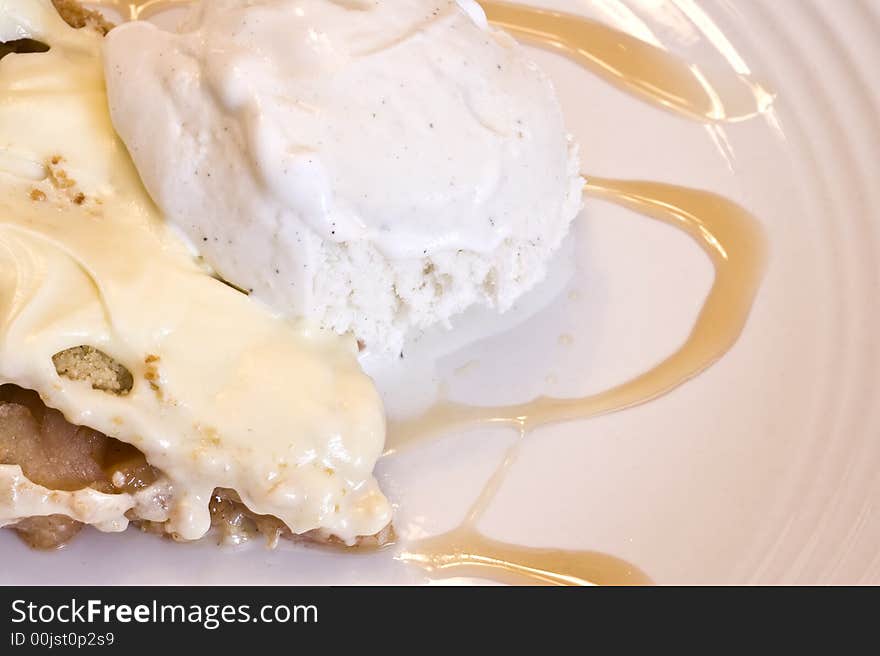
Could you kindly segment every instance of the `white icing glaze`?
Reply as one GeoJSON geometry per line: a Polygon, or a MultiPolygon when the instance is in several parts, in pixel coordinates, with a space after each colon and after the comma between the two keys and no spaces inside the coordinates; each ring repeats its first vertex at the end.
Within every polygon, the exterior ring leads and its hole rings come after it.
{"type": "MultiPolygon", "coordinates": [[[[347,541],[379,531],[390,521],[391,510],[371,473],[384,443],[384,417],[378,393],[357,365],[355,341],[275,317],[262,305],[209,276],[157,213],[108,120],[98,35],[70,29],[54,14],[49,0],[7,0],[0,5],[0,39],[34,37],[51,45],[49,53],[6,56],[0,63],[0,378],[38,391],[48,405],[60,409],[69,421],[97,429],[135,446],[168,478],[168,530],[181,539],[197,539],[209,529],[208,498],[215,487],[233,488],[254,512],[279,516],[296,534],[318,528],[347,541]],[[114,396],[56,375],[51,355],[81,343],[95,346],[128,367],[136,384],[127,396],[114,396]],[[65,173],[75,183],[66,189],[41,176],[39,167],[65,173]]],[[[60,495],[51,510],[106,526],[131,499],[88,492],[60,495]]],[[[3,468],[0,489],[19,489],[0,508],[0,522],[34,510],[44,492],[24,482],[19,472],[3,468]]]]}

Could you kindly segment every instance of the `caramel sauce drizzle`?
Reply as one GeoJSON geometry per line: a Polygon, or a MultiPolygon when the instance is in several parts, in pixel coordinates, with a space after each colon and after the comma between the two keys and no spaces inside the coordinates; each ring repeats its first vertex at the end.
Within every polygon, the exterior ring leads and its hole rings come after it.
{"type": "Polygon", "coordinates": [[[508,582],[631,584],[647,583],[649,579],[635,566],[602,553],[529,548],[501,543],[481,535],[475,526],[495,496],[527,434],[532,429],[550,423],[590,418],[639,405],[664,395],[711,366],[735,344],[744,327],[762,279],[767,255],[763,229],[744,208],[714,193],[654,182],[613,180],[587,176],[585,194],[617,204],[683,230],[708,254],[715,268],[715,280],[686,343],[654,368],[627,382],[591,396],[568,399],[544,397],[519,405],[488,407],[442,402],[415,419],[389,425],[388,455],[452,430],[481,425],[501,425],[516,428],[521,435],[461,526],[448,533],[413,543],[398,556],[403,560],[421,566],[437,576],[480,576],[508,582]]]}
{"type": "Polygon", "coordinates": [[[189,2],[191,0],[105,0],[101,3],[116,7],[123,15],[126,20],[146,20],[158,13],[177,5],[189,2]]]}
{"type": "Polygon", "coordinates": [[[571,399],[544,397],[523,404],[494,407],[483,407],[443,401],[419,417],[390,425],[386,448],[387,456],[442,432],[481,424],[503,425],[526,431],[549,423],[594,417],[638,405],[663,395],[706,369],[726,353],[736,342],[744,326],[762,278],[766,253],[763,231],[757,221],[740,206],[714,193],[654,182],[613,180],[589,177],[584,191],[591,196],[612,202],[678,228],[690,235],[710,257],[715,269],[715,281],[687,341],[675,352],[654,368],[630,381],[591,396],[571,399]]]}
{"type": "MultiPolygon", "coordinates": [[[[595,198],[612,202],[683,230],[710,256],[715,269],[715,281],[686,343],[653,369],[628,382],[592,396],[575,399],[541,397],[529,403],[499,407],[480,407],[443,401],[417,419],[390,424],[386,456],[445,432],[477,425],[503,425],[518,429],[520,436],[459,527],[447,533],[404,545],[398,559],[422,567],[433,576],[477,576],[506,582],[568,585],[650,583],[650,579],[634,565],[598,552],[525,547],[501,542],[482,535],[477,526],[516,458],[529,430],[549,423],[589,418],[642,404],[667,393],[708,368],[732,348],[744,328],[763,275],[767,253],[763,232],[758,222],[739,205],[710,192],[647,181],[626,181],[589,177],[584,192],[595,198]]],[[[659,48],[600,23],[579,16],[492,0],[479,0],[491,22],[530,44],[560,52],[615,86],[651,104],[700,122],[742,121],[765,112],[774,96],[745,76],[734,75],[735,84],[712,78],[704,71],[659,48]]],[[[129,19],[145,19],[182,0],[116,0],[108,3],[127,10],[129,19]]]]}
{"type": "Polygon", "coordinates": [[[461,527],[453,532],[420,541],[413,546],[417,551],[405,551],[398,557],[403,561],[420,566],[436,576],[475,576],[513,585],[532,584],[565,585],[647,585],[652,583],[650,578],[633,565],[612,556],[598,552],[535,548],[503,543],[489,538],[469,527],[461,527]]]}
{"type": "Polygon", "coordinates": [[[732,122],[741,121],[763,113],[772,102],[773,96],[747,76],[732,73],[728,79],[713,75],[656,46],[612,28],[603,23],[575,15],[493,0],[479,0],[490,22],[528,43],[564,54],[613,85],[646,101],[694,120],[705,122],[732,122]]]}
{"type": "Polygon", "coordinates": [[[632,564],[612,556],[598,552],[529,547],[502,542],[485,536],[478,530],[478,523],[488,509],[518,456],[526,436],[525,430],[520,430],[520,438],[509,450],[501,465],[492,475],[460,525],[449,532],[407,544],[397,558],[402,561],[421,567],[437,578],[457,576],[475,576],[510,584],[581,585],[642,585],[651,583],[650,578],[632,564]]]}

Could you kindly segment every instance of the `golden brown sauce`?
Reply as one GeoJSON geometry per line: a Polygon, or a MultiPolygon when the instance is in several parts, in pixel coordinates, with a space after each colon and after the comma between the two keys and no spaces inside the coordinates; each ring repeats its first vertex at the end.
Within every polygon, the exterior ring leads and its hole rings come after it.
{"type": "Polygon", "coordinates": [[[585,192],[596,198],[611,201],[687,232],[710,257],[715,269],[715,281],[686,343],[654,368],[632,380],[595,395],[574,399],[540,398],[528,403],[498,407],[482,407],[443,402],[416,419],[389,425],[388,453],[452,430],[483,424],[508,425],[520,430],[520,439],[480,495],[464,523],[453,531],[409,545],[399,558],[442,576],[480,576],[506,582],[629,584],[648,583],[649,579],[635,566],[610,556],[588,551],[568,551],[523,547],[501,543],[480,535],[475,525],[496,494],[528,430],[548,423],[588,418],[641,404],[663,395],[710,367],[734,345],[745,325],[765,269],[766,245],[760,224],[742,207],[714,193],[654,182],[612,180],[588,176],[585,192]]]}
{"type": "Polygon", "coordinates": [[[473,576],[510,584],[597,585],[642,585],[651,583],[650,578],[632,564],[601,552],[530,547],[502,542],[488,537],[479,532],[478,524],[498,492],[525,439],[525,432],[521,431],[519,439],[493,474],[468,512],[465,520],[456,528],[446,533],[406,544],[398,559],[423,568],[435,577],[473,576]]]}
{"type": "Polygon", "coordinates": [[[660,48],[601,23],[575,15],[492,0],[479,0],[491,23],[533,45],[561,52],[610,83],[649,102],[699,121],[738,121],[755,116],[765,111],[773,96],[747,77],[733,73],[726,79],[714,76],[660,48]]]}
{"type": "Polygon", "coordinates": [[[548,423],[586,418],[617,411],[657,398],[698,374],[719,359],[734,345],[746,322],[763,274],[766,252],[763,232],[757,221],[740,206],[714,193],[659,183],[639,181],[617,181],[591,177],[584,190],[591,196],[613,202],[679,228],[691,236],[711,258],[715,269],[715,281],[687,341],[676,351],[654,368],[630,381],[591,396],[568,399],[543,397],[527,403],[509,406],[485,407],[447,402],[439,403],[418,418],[390,424],[386,453],[391,454],[408,445],[449,430],[482,424],[508,425],[525,431],[548,423]]]}
{"type": "Polygon", "coordinates": [[[461,527],[449,533],[419,541],[412,545],[399,556],[401,560],[420,566],[436,576],[475,576],[513,585],[532,584],[573,585],[642,585],[651,583],[650,579],[636,567],[615,557],[597,552],[563,550],[526,547],[504,543],[491,539],[468,527],[461,527]]]}
{"type": "Polygon", "coordinates": [[[106,3],[116,6],[121,11],[125,19],[130,20],[145,20],[149,18],[153,15],[170,8],[174,5],[190,1],[188,0],[110,0],[106,3]]]}
{"type": "MultiPolygon", "coordinates": [[[[547,423],[587,418],[624,409],[658,398],[712,365],[734,345],[746,322],[764,270],[766,250],[761,227],[743,208],[717,195],[708,192],[652,182],[608,180],[590,177],[585,191],[594,197],[613,202],[684,230],[707,252],[715,268],[715,281],[687,342],[658,366],[628,382],[598,394],[578,399],[541,398],[529,403],[502,407],[479,407],[442,402],[417,419],[390,425],[387,454],[452,429],[482,424],[497,424],[517,427],[521,438],[484,489],[462,525],[450,532],[406,545],[399,559],[420,566],[436,576],[477,576],[513,583],[586,584],[647,584],[651,580],[636,567],[614,557],[594,552],[523,547],[496,541],[480,534],[476,526],[503,481],[528,430],[547,423]]],[[[738,121],[763,113],[773,96],[746,77],[733,74],[732,82],[710,78],[704,71],[658,48],[603,24],[573,15],[490,0],[479,0],[491,22],[531,44],[561,52],[610,83],[646,101],[698,121],[738,121]]],[[[175,4],[175,0],[115,1],[133,19],[146,18],[175,4]]]]}

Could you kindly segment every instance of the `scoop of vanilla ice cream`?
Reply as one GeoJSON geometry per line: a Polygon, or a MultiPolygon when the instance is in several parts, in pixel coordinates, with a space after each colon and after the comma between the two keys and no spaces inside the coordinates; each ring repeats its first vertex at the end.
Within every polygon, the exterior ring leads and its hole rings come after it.
{"type": "Polygon", "coordinates": [[[557,248],[582,204],[577,150],[566,131],[552,84],[510,36],[490,28],[480,7],[470,0],[212,0],[195,4],[175,34],[140,21],[117,27],[105,40],[105,66],[112,119],[155,202],[219,275],[286,315],[306,315],[341,333],[351,331],[376,350],[398,350],[408,330],[446,321],[472,304],[481,303],[503,310],[544,276],[548,257],[557,248]]]}

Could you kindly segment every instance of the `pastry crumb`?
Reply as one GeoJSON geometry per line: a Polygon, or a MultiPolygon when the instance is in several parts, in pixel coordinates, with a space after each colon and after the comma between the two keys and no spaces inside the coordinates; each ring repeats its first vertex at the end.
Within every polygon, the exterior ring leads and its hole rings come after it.
{"type": "Polygon", "coordinates": [[[149,354],[143,359],[146,366],[146,370],[144,374],[144,378],[149,384],[151,388],[156,394],[160,401],[164,401],[164,393],[159,384],[160,379],[160,375],[157,364],[160,360],[160,356],[149,354]]]}
{"type": "Polygon", "coordinates": [[[49,158],[45,163],[46,169],[48,173],[47,179],[51,185],[58,192],[58,197],[63,200],[65,198],[74,204],[79,206],[85,204],[87,200],[87,196],[77,187],[77,181],[70,176],[66,168],[64,168],[65,158],[57,154],[49,158]]]}
{"type": "Polygon", "coordinates": [[[76,0],[52,0],[55,7],[61,17],[73,28],[89,28],[94,30],[105,36],[115,25],[105,19],[99,12],[86,9],[76,0]]]}
{"type": "Polygon", "coordinates": [[[133,386],[133,376],[127,368],[103,352],[90,346],[78,346],[60,352],[54,355],[52,359],[58,374],[69,379],[89,382],[94,389],[123,396],[129,393],[133,386]]]}

